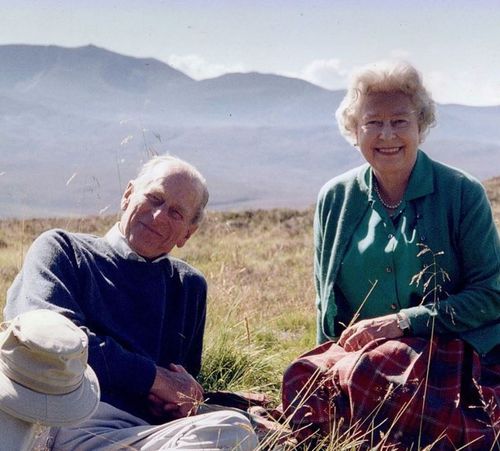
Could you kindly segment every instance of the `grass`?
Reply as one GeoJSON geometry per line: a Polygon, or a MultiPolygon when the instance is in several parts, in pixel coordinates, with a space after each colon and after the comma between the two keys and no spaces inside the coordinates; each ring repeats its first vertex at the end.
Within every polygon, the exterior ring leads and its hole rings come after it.
{"type": "MultiPolygon", "coordinates": [[[[210,212],[203,225],[184,248],[175,250],[174,255],[187,261],[202,271],[207,278],[209,289],[208,314],[203,366],[201,378],[207,389],[224,389],[233,390],[246,389],[263,390],[278,398],[282,370],[296,356],[314,345],[315,334],[314,293],[312,278],[312,208],[304,211],[286,210],[253,211],[224,213],[210,212]]],[[[70,230],[103,235],[116,220],[116,216],[94,217],[74,218],[11,220],[0,221],[0,306],[3,310],[6,290],[21,267],[24,256],[31,242],[44,230],[60,227],[70,230]]]]}
{"type": "Polygon", "coordinates": [[[194,236],[186,247],[174,253],[202,270],[207,277],[209,289],[208,318],[202,379],[206,385],[213,388],[265,390],[278,397],[282,370],[297,355],[314,345],[314,290],[312,282],[312,241],[311,234],[313,209],[304,211],[279,210],[232,213],[210,213],[201,231],[194,236]]]}
{"type": "MultiPolygon", "coordinates": [[[[298,355],[315,345],[315,316],[312,266],[313,256],[312,230],[313,208],[305,210],[279,210],[232,212],[210,212],[201,228],[182,249],[176,250],[174,254],[203,271],[207,279],[209,287],[208,315],[204,353],[204,362],[200,378],[206,390],[254,390],[268,393],[278,402],[282,371],[298,355]]],[[[56,227],[103,235],[116,220],[116,216],[95,217],[0,221],[0,309],[4,306],[6,290],[21,267],[25,253],[33,239],[45,230],[56,227]]],[[[333,435],[317,445],[317,449],[359,449],[359,443],[363,438],[354,432],[350,434],[333,435]]],[[[500,223],[500,177],[486,183],[498,227],[500,223]]]]}

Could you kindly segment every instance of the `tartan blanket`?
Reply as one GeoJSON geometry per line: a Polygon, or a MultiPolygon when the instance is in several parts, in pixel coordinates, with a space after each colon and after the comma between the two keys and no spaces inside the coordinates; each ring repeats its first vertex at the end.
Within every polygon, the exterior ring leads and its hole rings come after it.
{"type": "Polygon", "coordinates": [[[286,370],[283,377],[282,396],[283,408],[294,429],[308,434],[313,430],[327,435],[333,426],[346,430],[356,431],[363,436],[367,448],[379,444],[391,446],[395,449],[416,449],[420,439],[420,447],[432,445],[432,450],[453,450],[463,446],[468,450],[500,450],[500,365],[486,367],[480,363],[479,356],[465,343],[458,339],[436,337],[431,340],[418,337],[405,337],[394,340],[374,340],[357,352],[348,352],[333,342],[324,343],[296,359],[286,370]]]}

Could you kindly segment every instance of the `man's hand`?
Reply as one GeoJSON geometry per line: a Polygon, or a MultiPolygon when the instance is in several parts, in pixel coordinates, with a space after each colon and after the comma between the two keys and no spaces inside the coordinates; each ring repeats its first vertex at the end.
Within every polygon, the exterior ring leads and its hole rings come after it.
{"type": "Polygon", "coordinates": [[[185,417],[196,412],[197,407],[203,399],[203,390],[200,384],[180,365],[170,364],[168,369],[157,366],[156,376],[152,386],[148,397],[150,404],[150,409],[153,415],[160,417],[165,416],[174,419],[185,417]]]}
{"type": "Polygon", "coordinates": [[[403,336],[403,332],[398,326],[397,318],[395,314],[392,314],[384,316],[370,319],[362,320],[345,329],[338,340],[338,344],[344,347],[345,350],[350,352],[358,350],[371,341],[380,338],[387,338],[385,339],[395,338],[403,336]]]}

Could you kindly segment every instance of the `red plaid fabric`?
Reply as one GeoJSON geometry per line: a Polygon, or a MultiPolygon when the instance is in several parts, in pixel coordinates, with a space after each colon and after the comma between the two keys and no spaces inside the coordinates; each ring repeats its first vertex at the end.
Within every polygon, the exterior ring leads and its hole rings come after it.
{"type": "Polygon", "coordinates": [[[360,351],[348,352],[332,342],[326,343],[301,356],[289,366],[284,375],[282,397],[283,407],[295,429],[310,426],[326,435],[334,422],[338,425],[341,417],[344,430],[350,428],[366,433],[367,443],[381,441],[398,449],[416,448],[419,435],[421,448],[434,443],[433,450],[453,450],[461,446],[468,450],[500,449],[500,365],[489,367],[481,366],[478,355],[461,340],[437,337],[432,340],[415,337],[407,337],[396,340],[379,340],[371,342],[360,351]],[[429,375],[426,382],[428,363],[429,375]]]}

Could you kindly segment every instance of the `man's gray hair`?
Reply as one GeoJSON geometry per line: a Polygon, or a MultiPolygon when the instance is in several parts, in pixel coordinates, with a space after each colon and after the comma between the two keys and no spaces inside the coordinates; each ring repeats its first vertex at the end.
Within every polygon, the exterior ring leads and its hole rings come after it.
{"type": "Polygon", "coordinates": [[[196,212],[192,221],[193,224],[198,224],[203,220],[206,206],[209,199],[209,194],[205,178],[203,176],[193,165],[177,157],[170,155],[164,155],[160,156],[154,156],[143,165],[139,171],[138,176],[133,180],[137,188],[140,188],[148,182],[150,175],[157,166],[162,165],[177,167],[181,168],[197,184],[201,195],[200,203],[197,207],[196,212]]]}
{"type": "Polygon", "coordinates": [[[356,144],[356,134],[358,117],[360,106],[365,96],[374,93],[388,93],[401,92],[408,95],[416,110],[418,120],[420,143],[424,140],[429,128],[434,126],[436,122],[436,111],[435,104],[430,94],[424,86],[421,75],[410,63],[402,61],[394,61],[390,62],[379,62],[362,68],[352,74],[347,92],[336,112],[337,123],[341,133],[351,144],[356,144]]]}

